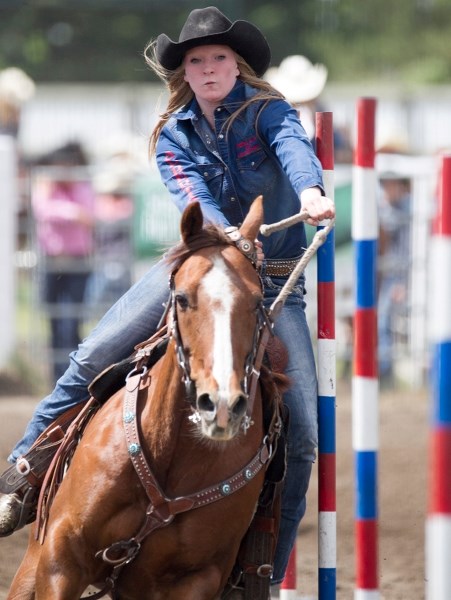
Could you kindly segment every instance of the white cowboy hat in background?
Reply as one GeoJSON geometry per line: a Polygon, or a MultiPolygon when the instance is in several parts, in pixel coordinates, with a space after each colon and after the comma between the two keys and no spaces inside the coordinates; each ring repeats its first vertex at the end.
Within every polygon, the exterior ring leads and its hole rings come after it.
{"type": "Polygon", "coordinates": [[[313,65],[305,56],[299,55],[287,56],[280,64],[279,67],[272,67],[265,72],[264,79],[267,81],[276,89],[282,93],[290,104],[296,104],[311,101],[318,97],[326,84],[328,72],[326,67],[321,64],[317,64],[313,65]]]}
{"type": "Polygon", "coordinates": [[[16,67],[10,67],[0,71],[0,99],[15,107],[20,107],[26,102],[32,98],[35,92],[35,84],[25,72],[16,67]]]}

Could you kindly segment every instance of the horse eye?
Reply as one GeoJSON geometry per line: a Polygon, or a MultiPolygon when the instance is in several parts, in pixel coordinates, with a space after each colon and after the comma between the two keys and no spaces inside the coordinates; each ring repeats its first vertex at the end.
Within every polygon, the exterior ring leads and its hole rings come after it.
{"type": "Polygon", "coordinates": [[[177,303],[181,310],[185,310],[189,307],[189,303],[187,298],[185,294],[181,293],[177,293],[175,296],[176,303],[177,303]]]}

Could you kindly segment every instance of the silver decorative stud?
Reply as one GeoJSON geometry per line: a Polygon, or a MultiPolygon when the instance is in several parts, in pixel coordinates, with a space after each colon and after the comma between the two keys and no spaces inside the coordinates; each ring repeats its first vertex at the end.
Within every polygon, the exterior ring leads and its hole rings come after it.
{"type": "Polygon", "coordinates": [[[138,454],[141,450],[141,449],[138,443],[133,443],[129,445],[128,450],[130,455],[134,455],[138,454]]]}
{"type": "Polygon", "coordinates": [[[221,487],[221,492],[223,495],[227,495],[231,493],[232,489],[230,485],[231,484],[223,484],[221,487]]]}
{"type": "Polygon", "coordinates": [[[128,411],[124,414],[123,418],[123,422],[125,423],[129,423],[133,422],[135,418],[135,414],[133,412],[129,411],[128,411]]]}

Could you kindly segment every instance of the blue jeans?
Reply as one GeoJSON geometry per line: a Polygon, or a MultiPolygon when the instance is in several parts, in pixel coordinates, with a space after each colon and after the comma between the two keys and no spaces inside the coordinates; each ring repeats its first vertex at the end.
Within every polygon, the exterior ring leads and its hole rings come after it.
{"type": "MultiPolygon", "coordinates": [[[[169,272],[166,264],[160,261],[109,310],[89,335],[70,356],[70,364],[64,375],[59,379],[53,392],[39,403],[21,441],[15,447],[8,460],[13,463],[20,455],[25,454],[38,436],[55,418],[74,405],[89,398],[87,387],[96,375],[108,366],[125,358],[133,352],[135,345],[150,337],[156,329],[169,294],[169,272]]],[[[275,561],[274,583],[280,582],[283,578],[292,547],[296,540],[297,529],[306,509],[306,495],[317,444],[317,384],[314,357],[304,309],[303,289],[301,285],[288,298],[275,326],[275,332],[285,344],[289,354],[287,374],[292,380],[292,386],[283,397],[290,410],[287,475],[282,494],[282,516],[275,561]]],[[[278,294],[285,280],[278,280],[265,277],[265,305],[270,306],[278,294]]]]}
{"type": "MultiPolygon", "coordinates": [[[[317,380],[315,363],[310,334],[305,313],[305,305],[303,297],[303,281],[288,298],[275,324],[275,333],[285,345],[288,351],[288,365],[286,371],[291,380],[291,387],[284,395],[284,401],[289,410],[289,426],[287,450],[287,470],[282,492],[281,520],[274,564],[272,583],[280,583],[283,579],[292,548],[296,542],[298,526],[306,510],[306,497],[313,463],[315,459],[318,440],[317,409],[317,380]]],[[[264,278],[265,304],[268,308],[277,296],[286,280],[282,279],[264,278]]]]}
{"type": "Polygon", "coordinates": [[[165,263],[161,261],[154,266],[111,307],[88,336],[80,344],[77,351],[71,353],[69,366],[63,376],[58,380],[52,393],[46,397],[38,404],[22,438],[16,445],[8,459],[9,463],[14,461],[27,452],[40,433],[64,411],[89,398],[88,386],[95,377],[108,366],[125,358],[133,352],[135,345],[147,339],[155,332],[163,311],[163,305],[169,298],[169,272],[165,263]]]}

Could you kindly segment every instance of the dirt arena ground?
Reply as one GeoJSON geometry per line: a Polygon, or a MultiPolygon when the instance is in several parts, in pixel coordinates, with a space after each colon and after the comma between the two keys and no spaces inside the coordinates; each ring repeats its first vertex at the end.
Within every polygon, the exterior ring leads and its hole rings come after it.
{"type": "MultiPolygon", "coordinates": [[[[379,560],[381,599],[386,600],[422,600],[424,596],[424,521],[426,506],[426,466],[428,397],[426,392],[399,391],[380,393],[380,427],[381,449],[379,459],[380,555],[379,560]]],[[[337,572],[338,600],[349,600],[353,599],[354,579],[354,499],[351,405],[350,386],[340,382],[337,395],[337,437],[338,567],[337,572]]],[[[310,489],[308,512],[301,526],[298,539],[298,591],[301,596],[317,597],[317,487],[315,470],[310,489]]],[[[0,395],[0,468],[4,469],[9,449],[21,434],[35,403],[32,397],[0,395]]],[[[0,600],[5,600],[9,585],[22,557],[27,539],[27,531],[20,531],[13,536],[0,540],[0,600]]]]}

